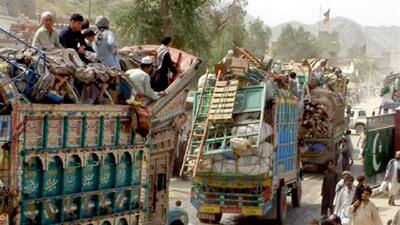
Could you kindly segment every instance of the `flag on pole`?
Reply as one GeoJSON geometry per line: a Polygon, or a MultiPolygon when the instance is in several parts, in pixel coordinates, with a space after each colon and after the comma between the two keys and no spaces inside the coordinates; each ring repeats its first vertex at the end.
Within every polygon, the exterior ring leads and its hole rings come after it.
{"type": "Polygon", "coordinates": [[[330,20],[330,9],[327,10],[329,11],[327,11],[323,14],[324,18],[324,22],[323,20],[324,24],[328,24],[330,20]]]}

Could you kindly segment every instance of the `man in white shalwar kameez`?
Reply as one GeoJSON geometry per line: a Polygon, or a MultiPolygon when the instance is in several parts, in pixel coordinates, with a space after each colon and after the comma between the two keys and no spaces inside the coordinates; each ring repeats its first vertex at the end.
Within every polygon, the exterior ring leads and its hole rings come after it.
{"type": "Polygon", "coordinates": [[[342,178],[336,185],[335,190],[335,194],[334,203],[332,204],[336,205],[337,199],[339,195],[339,194],[346,186],[345,182],[345,178],[350,175],[351,176],[352,176],[351,171],[346,170],[342,172],[342,178]]]}
{"type": "Polygon", "coordinates": [[[348,210],[352,203],[353,197],[354,199],[355,189],[356,189],[353,183],[355,181],[354,180],[353,176],[349,175],[348,174],[345,178],[345,187],[340,191],[336,197],[336,202],[334,212],[335,215],[339,216],[342,222],[342,225],[350,225],[351,223],[351,214],[349,214],[349,210],[348,210]]]}
{"type": "Polygon", "coordinates": [[[389,205],[393,206],[394,204],[395,206],[395,197],[399,194],[400,190],[400,151],[397,151],[394,159],[390,160],[388,164],[386,169],[386,173],[384,178],[384,182],[389,182],[389,205]]]}
{"type": "Polygon", "coordinates": [[[147,56],[142,58],[141,62],[140,69],[131,69],[126,72],[133,84],[133,87],[131,91],[132,93],[131,99],[127,100],[128,105],[134,102],[136,97],[142,97],[144,102],[143,103],[144,106],[148,106],[152,102],[159,99],[160,97],[165,95],[164,91],[159,92],[155,92],[151,87],[150,82],[150,76],[148,73],[151,71],[153,62],[151,57],[147,56]]]}
{"type": "Polygon", "coordinates": [[[378,213],[378,210],[374,203],[369,200],[369,198],[372,193],[372,189],[368,186],[367,185],[364,189],[362,196],[362,201],[358,200],[349,207],[349,213],[351,214],[352,218],[352,225],[383,225],[382,221],[378,213]]]}

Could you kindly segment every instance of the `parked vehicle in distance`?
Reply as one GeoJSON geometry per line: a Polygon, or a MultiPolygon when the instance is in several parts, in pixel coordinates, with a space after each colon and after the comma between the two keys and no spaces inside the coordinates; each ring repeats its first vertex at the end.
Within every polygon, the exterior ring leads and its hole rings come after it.
{"type": "Polygon", "coordinates": [[[360,134],[365,132],[366,128],[367,119],[367,115],[366,110],[365,110],[361,108],[352,108],[350,111],[350,113],[349,118],[350,116],[349,125],[349,129],[355,129],[356,134],[360,134]]]}

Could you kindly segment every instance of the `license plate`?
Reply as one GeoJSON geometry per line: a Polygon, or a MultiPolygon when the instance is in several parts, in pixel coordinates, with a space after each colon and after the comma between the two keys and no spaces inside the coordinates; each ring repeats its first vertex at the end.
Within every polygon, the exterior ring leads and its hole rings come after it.
{"type": "Polygon", "coordinates": [[[221,211],[220,207],[218,206],[200,206],[200,212],[203,213],[212,213],[210,214],[215,213],[213,214],[217,213],[220,213],[221,211]]]}
{"type": "Polygon", "coordinates": [[[243,209],[242,207],[241,214],[245,215],[249,215],[262,216],[262,209],[260,208],[254,208],[244,207],[243,209]]]}

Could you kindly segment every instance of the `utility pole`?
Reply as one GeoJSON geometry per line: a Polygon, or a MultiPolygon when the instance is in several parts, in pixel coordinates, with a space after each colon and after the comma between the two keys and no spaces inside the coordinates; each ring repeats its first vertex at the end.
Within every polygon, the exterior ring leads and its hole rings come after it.
{"type": "Polygon", "coordinates": [[[91,0],[88,0],[88,19],[90,22],[91,12],[91,0]]]}
{"type": "Polygon", "coordinates": [[[369,69],[368,82],[367,95],[367,99],[369,99],[370,95],[371,84],[371,80],[372,66],[372,61],[369,61],[370,65],[369,69]]]}
{"type": "Polygon", "coordinates": [[[322,22],[321,15],[322,17],[322,5],[320,5],[319,14],[319,28],[318,32],[321,32],[322,22]]]}

